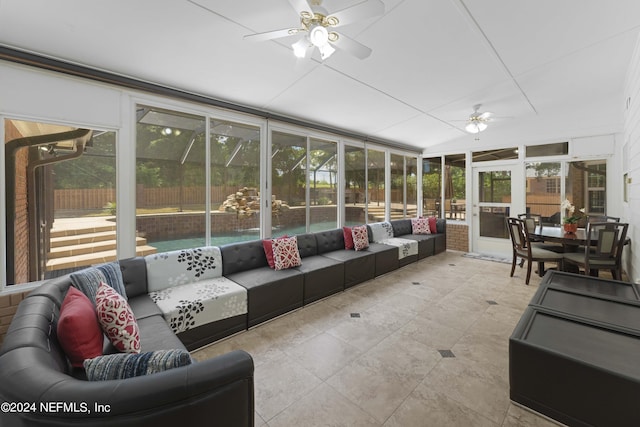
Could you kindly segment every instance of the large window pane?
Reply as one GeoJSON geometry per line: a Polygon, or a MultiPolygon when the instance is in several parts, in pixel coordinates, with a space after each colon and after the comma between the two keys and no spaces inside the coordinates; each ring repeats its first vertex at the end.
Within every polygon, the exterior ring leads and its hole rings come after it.
{"type": "Polygon", "coordinates": [[[260,127],[227,121],[212,119],[210,123],[211,185],[211,245],[220,245],[234,241],[249,240],[259,238],[260,214],[261,205],[259,196],[260,180],[260,127]]]}
{"type": "MultiPolygon", "coordinates": [[[[7,210],[7,284],[16,284],[56,277],[99,262],[116,259],[116,207],[115,203],[116,163],[115,158],[116,132],[104,132],[74,127],[5,119],[5,141],[6,163],[5,173],[7,210]]],[[[140,238],[141,251],[148,249],[140,238]]]]}
{"type": "Polygon", "coordinates": [[[560,224],[560,205],[562,201],[561,194],[561,162],[529,162],[525,164],[526,168],[526,213],[538,215],[542,216],[542,223],[548,225],[560,224]]]}
{"type": "Polygon", "coordinates": [[[139,233],[160,252],[171,250],[203,246],[205,242],[206,161],[205,148],[205,118],[197,116],[143,106],[138,106],[137,113],[138,119],[136,137],[136,226],[139,233]]]}
{"type": "Polygon", "coordinates": [[[405,157],[406,165],[406,217],[417,217],[417,157],[405,157]]]}
{"type": "MultiPolygon", "coordinates": [[[[566,182],[566,198],[571,201],[577,210],[583,208],[586,215],[606,215],[606,160],[595,160],[593,161],[581,161],[571,162],[568,164],[566,182]]],[[[584,226],[586,220],[580,220],[578,226],[584,226]]]]}
{"type": "Polygon", "coordinates": [[[310,231],[317,231],[333,229],[337,228],[337,144],[334,142],[315,139],[311,139],[310,144],[310,167],[309,174],[310,196],[310,231]]]}
{"type": "Polygon", "coordinates": [[[404,156],[393,154],[390,156],[391,190],[391,200],[390,219],[400,219],[404,218],[404,189],[405,185],[404,168],[404,156]]]}
{"type": "Polygon", "coordinates": [[[384,221],[385,217],[385,152],[369,149],[367,151],[368,181],[368,192],[369,194],[367,204],[368,222],[373,222],[384,221]]]}
{"type": "Polygon", "coordinates": [[[466,216],[466,183],[465,154],[451,155],[445,156],[444,184],[445,192],[445,217],[448,219],[465,220],[466,216]]]}
{"type": "Polygon", "coordinates": [[[345,168],[345,225],[349,226],[363,224],[365,221],[364,211],[365,213],[366,191],[367,186],[366,177],[366,172],[367,166],[365,148],[350,146],[345,146],[345,158],[344,162],[345,168]]]}
{"type": "Polygon", "coordinates": [[[274,131],[272,135],[272,222],[274,236],[303,233],[306,231],[306,164],[307,158],[306,137],[297,135],[274,131]]]}
{"type": "Polygon", "coordinates": [[[430,216],[441,217],[441,190],[442,176],[441,157],[435,157],[433,158],[423,158],[423,214],[426,216],[430,216]]]}

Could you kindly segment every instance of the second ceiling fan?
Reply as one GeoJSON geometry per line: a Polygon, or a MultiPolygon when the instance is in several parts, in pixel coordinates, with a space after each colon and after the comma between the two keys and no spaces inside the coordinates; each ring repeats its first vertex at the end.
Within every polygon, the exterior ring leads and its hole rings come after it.
{"type": "Polygon", "coordinates": [[[322,0],[287,0],[300,16],[300,24],[295,27],[248,35],[243,38],[250,40],[261,41],[290,36],[301,33],[302,37],[292,45],[295,55],[300,58],[305,57],[312,48],[317,47],[323,60],[332,55],[337,48],[348,52],[362,60],[371,54],[371,49],[341,33],[334,31],[335,28],[353,23],[358,20],[383,15],[385,7],[381,0],[367,0],[330,14],[322,6],[322,0]]]}

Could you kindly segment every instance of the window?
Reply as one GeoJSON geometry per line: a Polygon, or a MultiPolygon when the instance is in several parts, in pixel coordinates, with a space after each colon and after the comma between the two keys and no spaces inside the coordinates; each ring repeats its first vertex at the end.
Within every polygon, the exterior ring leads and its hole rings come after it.
{"type": "Polygon", "coordinates": [[[364,148],[355,146],[345,145],[344,173],[345,177],[345,225],[349,226],[362,224],[366,222],[365,217],[366,191],[367,187],[366,174],[366,152],[364,148]]]}
{"type": "Polygon", "coordinates": [[[440,157],[436,157],[432,158],[423,158],[423,175],[422,179],[423,183],[423,214],[426,216],[430,216],[441,217],[441,204],[442,166],[440,157]]]}
{"type": "Polygon", "coordinates": [[[527,213],[539,215],[542,217],[542,223],[547,225],[560,224],[560,219],[561,189],[560,185],[561,169],[562,165],[561,162],[525,162],[526,176],[526,209],[527,213]]]}
{"type": "Polygon", "coordinates": [[[466,183],[465,154],[449,155],[445,156],[444,182],[445,194],[445,217],[448,219],[465,220],[466,216],[466,183]]]}
{"type": "Polygon", "coordinates": [[[277,236],[287,234],[297,234],[306,232],[306,181],[307,159],[307,137],[278,131],[272,131],[272,191],[271,195],[272,201],[272,235],[277,236]]]}
{"type": "Polygon", "coordinates": [[[198,116],[139,105],[137,109],[136,146],[136,225],[138,233],[160,252],[201,246],[205,245],[206,167],[206,154],[205,117],[198,116]]]}
{"type": "Polygon", "coordinates": [[[368,190],[367,209],[368,217],[367,222],[373,222],[384,221],[385,217],[385,152],[368,148],[367,153],[367,170],[368,190]]]}
{"type": "MultiPolygon", "coordinates": [[[[586,215],[606,215],[606,160],[596,160],[594,161],[577,161],[568,163],[568,172],[566,178],[566,198],[570,200],[577,209],[584,208],[586,215]]],[[[584,225],[580,221],[578,225],[584,225]]]]}
{"type": "MultiPolygon", "coordinates": [[[[116,164],[115,157],[116,133],[74,127],[7,119],[5,123],[5,140],[6,166],[5,170],[7,230],[7,258],[6,271],[8,284],[17,284],[56,277],[99,262],[116,259],[116,206],[115,202],[116,164]]],[[[143,246],[144,240],[139,238],[139,243],[143,246]]]]}
{"type": "Polygon", "coordinates": [[[406,183],[406,217],[417,217],[417,157],[405,157],[406,173],[405,181],[406,183]]]}
{"type": "Polygon", "coordinates": [[[260,183],[260,128],[255,126],[223,120],[210,119],[211,208],[211,245],[220,245],[234,241],[251,240],[259,237],[261,204],[259,195],[260,183]]]}
{"type": "Polygon", "coordinates": [[[488,161],[503,160],[518,159],[518,149],[515,147],[510,147],[508,148],[498,149],[481,151],[477,151],[472,153],[472,162],[483,162],[488,161]]]}
{"type": "Polygon", "coordinates": [[[310,140],[310,161],[309,178],[310,194],[309,213],[310,231],[317,231],[333,229],[337,228],[337,145],[335,142],[312,138],[310,140]]]}
{"type": "Polygon", "coordinates": [[[405,217],[405,195],[404,156],[391,153],[390,157],[391,189],[391,200],[390,217],[393,219],[405,217]]]}
{"type": "Polygon", "coordinates": [[[568,142],[561,142],[559,143],[555,143],[538,145],[528,146],[525,147],[526,153],[526,157],[543,157],[547,156],[568,155],[568,142]]]}

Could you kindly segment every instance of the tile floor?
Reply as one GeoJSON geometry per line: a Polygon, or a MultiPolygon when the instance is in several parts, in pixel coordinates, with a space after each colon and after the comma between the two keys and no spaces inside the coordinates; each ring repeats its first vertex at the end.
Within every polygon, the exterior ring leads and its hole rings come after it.
{"type": "Polygon", "coordinates": [[[515,277],[509,278],[510,264],[463,257],[461,252],[449,251],[409,265],[392,273],[367,282],[193,353],[194,359],[201,360],[235,349],[243,349],[253,355],[255,366],[255,426],[465,426],[552,426],[556,424],[510,403],[508,371],[508,338],[538,286],[540,278],[533,274],[529,287],[524,284],[526,269],[516,269],[515,277]]]}

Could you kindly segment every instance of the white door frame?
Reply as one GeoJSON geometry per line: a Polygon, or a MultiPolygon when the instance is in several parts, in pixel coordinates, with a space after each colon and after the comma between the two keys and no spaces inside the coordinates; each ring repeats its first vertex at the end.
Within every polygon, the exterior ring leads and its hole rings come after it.
{"type": "Polygon", "coordinates": [[[525,203],[525,193],[523,189],[522,165],[520,163],[508,162],[493,162],[489,165],[484,164],[477,166],[473,165],[472,218],[472,239],[471,246],[472,252],[490,255],[507,257],[511,255],[512,245],[507,233],[505,238],[497,238],[480,236],[480,213],[483,208],[507,208],[508,216],[516,216],[522,210],[525,203]],[[479,202],[480,194],[480,182],[479,175],[481,172],[500,171],[506,171],[511,173],[511,203],[485,202],[479,202]]]}

